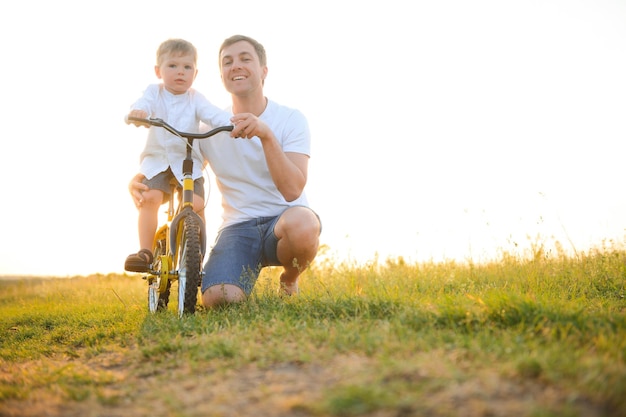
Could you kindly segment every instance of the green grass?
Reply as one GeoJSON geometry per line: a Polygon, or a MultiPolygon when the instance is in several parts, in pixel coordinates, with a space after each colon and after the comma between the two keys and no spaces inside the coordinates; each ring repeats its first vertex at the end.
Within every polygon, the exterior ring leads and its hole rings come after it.
{"type": "MultiPolygon", "coordinates": [[[[154,380],[158,391],[150,393],[175,410],[182,407],[177,398],[168,396],[167,385],[191,376],[202,379],[201,385],[217,384],[235,371],[247,376],[253,370],[267,376],[281,366],[294,367],[304,374],[316,368],[323,382],[289,399],[288,408],[307,415],[355,416],[360,415],[457,415],[458,407],[467,406],[466,415],[584,416],[589,415],[619,416],[626,411],[626,252],[604,248],[574,257],[537,252],[528,260],[504,254],[500,260],[486,264],[448,262],[409,264],[398,258],[365,266],[318,262],[301,279],[301,296],[284,299],[276,295],[278,269],[265,269],[251,299],[240,305],[209,311],[201,309],[195,315],[178,319],[174,311],[175,296],[167,313],[154,315],[147,313],[146,284],[139,277],[116,275],[0,282],[0,405],[27,402],[35,398],[54,397],[67,404],[94,401],[101,407],[117,407],[130,398],[142,398],[133,388],[143,380],[154,380]]],[[[192,412],[151,415],[201,415],[192,412]]]]}

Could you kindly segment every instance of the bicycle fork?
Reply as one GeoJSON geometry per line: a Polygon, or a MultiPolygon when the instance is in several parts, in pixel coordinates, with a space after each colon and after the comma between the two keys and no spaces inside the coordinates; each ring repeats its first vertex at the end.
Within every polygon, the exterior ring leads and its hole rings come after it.
{"type": "Polygon", "coordinates": [[[193,210],[194,180],[192,175],[193,169],[193,161],[191,158],[191,151],[194,140],[188,139],[187,156],[183,163],[183,178],[182,201],[182,208],[178,214],[174,217],[171,223],[169,241],[171,244],[169,251],[176,260],[179,244],[181,240],[181,227],[184,223],[184,219],[188,216],[195,216],[198,222],[201,226],[200,231],[201,252],[204,256],[206,249],[206,228],[203,219],[193,210]]]}

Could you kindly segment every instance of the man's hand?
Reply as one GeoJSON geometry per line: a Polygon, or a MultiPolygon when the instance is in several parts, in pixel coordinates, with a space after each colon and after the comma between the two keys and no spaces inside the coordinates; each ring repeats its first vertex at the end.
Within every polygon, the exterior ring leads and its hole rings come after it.
{"type": "Polygon", "coordinates": [[[255,136],[262,140],[266,138],[271,133],[269,127],[256,116],[251,113],[240,113],[235,115],[231,118],[234,128],[231,133],[231,137],[236,138],[245,138],[249,139],[255,136]]]}
{"type": "Polygon", "coordinates": [[[141,207],[144,201],[143,196],[143,192],[149,191],[149,187],[141,182],[145,177],[143,174],[138,174],[133,177],[129,183],[128,188],[134,203],[137,208],[141,207]]]}

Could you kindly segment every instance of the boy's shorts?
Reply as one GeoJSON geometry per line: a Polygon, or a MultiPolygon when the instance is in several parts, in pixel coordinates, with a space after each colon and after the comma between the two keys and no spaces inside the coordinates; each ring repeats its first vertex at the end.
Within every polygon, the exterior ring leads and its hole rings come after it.
{"type": "MultiPolygon", "coordinates": [[[[167,170],[162,172],[149,179],[143,178],[142,183],[146,185],[151,189],[161,190],[164,194],[163,203],[168,202],[171,189],[170,181],[173,179],[177,180],[169,167],[167,170]]],[[[204,176],[194,180],[194,193],[204,199],[204,176]]],[[[183,189],[179,182],[176,188],[183,189]]]]}

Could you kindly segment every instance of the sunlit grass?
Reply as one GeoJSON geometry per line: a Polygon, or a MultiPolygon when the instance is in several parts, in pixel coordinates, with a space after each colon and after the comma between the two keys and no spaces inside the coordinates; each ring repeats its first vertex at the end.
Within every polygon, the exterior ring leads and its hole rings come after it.
{"type": "MultiPolygon", "coordinates": [[[[1,363],[0,400],[27,398],[53,381],[67,399],[81,400],[93,393],[105,404],[132,394],[118,389],[113,397],[104,389],[115,385],[118,377],[105,369],[87,367],[84,360],[114,353],[139,374],[168,379],[158,372],[159,367],[200,369],[210,367],[212,375],[248,366],[270,369],[283,362],[318,367],[331,363],[341,367],[355,358],[368,366],[351,368],[322,390],[320,401],[301,401],[294,406],[313,414],[356,415],[390,409],[429,413],[434,405],[428,401],[453,386],[463,387],[471,381],[484,385],[493,378],[552,388],[572,402],[536,405],[539,415],[576,414],[581,400],[612,416],[626,409],[626,283],[626,252],[605,248],[571,256],[537,251],[527,258],[504,254],[500,260],[482,264],[470,262],[428,262],[409,264],[400,258],[360,265],[320,261],[303,274],[299,297],[281,298],[277,293],[279,269],[265,269],[251,298],[241,305],[207,311],[201,308],[195,315],[177,319],[174,304],[166,314],[148,314],[145,282],[134,276],[96,276],[83,278],[0,282],[0,357],[1,363]]],[[[436,415],[455,415],[443,407],[436,415]]]]}

